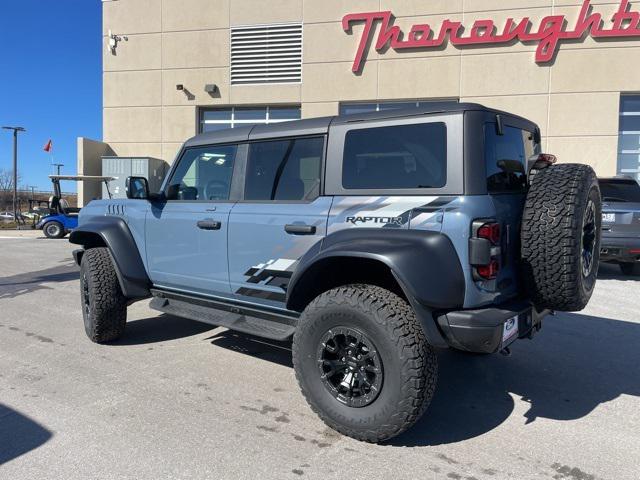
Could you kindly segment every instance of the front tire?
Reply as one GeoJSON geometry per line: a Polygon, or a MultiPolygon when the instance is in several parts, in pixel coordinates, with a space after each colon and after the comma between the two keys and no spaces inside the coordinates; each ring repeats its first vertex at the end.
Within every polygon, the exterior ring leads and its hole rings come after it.
{"type": "Polygon", "coordinates": [[[427,343],[422,327],[408,303],[387,289],[368,285],[349,285],[325,292],[312,301],[303,312],[293,340],[293,360],[296,377],[303,394],[313,410],[328,426],[345,435],[367,442],[380,442],[396,436],[410,428],[421,416],[428,406],[434,393],[437,379],[437,359],[433,350],[427,343]]]}
{"type": "Polygon", "coordinates": [[[621,270],[622,273],[626,276],[640,276],[640,264],[638,263],[620,263],[619,266],[621,270]]]}
{"type": "Polygon", "coordinates": [[[47,238],[55,239],[59,239],[65,237],[66,233],[63,226],[60,222],[56,221],[51,221],[46,223],[43,228],[43,232],[47,238]]]}
{"type": "Polygon", "coordinates": [[[127,301],[122,292],[110,254],[107,248],[100,247],[87,250],[82,257],[80,273],[81,302],[85,331],[90,340],[96,343],[103,343],[115,340],[123,334],[126,325],[127,307],[127,301]]]}

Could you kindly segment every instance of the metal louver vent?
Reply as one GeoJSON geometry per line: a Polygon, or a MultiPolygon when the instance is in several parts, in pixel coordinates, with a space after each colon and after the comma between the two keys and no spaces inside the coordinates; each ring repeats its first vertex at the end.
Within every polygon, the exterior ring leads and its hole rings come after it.
{"type": "Polygon", "coordinates": [[[302,24],[276,24],[274,25],[260,25],[236,27],[231,27],[231,85],[271,83],[300,83],[302,71],[302,24]]]}

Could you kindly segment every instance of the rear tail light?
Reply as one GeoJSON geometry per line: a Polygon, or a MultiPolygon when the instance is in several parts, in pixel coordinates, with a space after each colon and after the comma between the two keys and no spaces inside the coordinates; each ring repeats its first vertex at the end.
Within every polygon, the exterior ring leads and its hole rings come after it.
{"type": "Polygon", "coordinates": [[[629,249],[629,254],[640,254],[640,249],[631,249],[630,251],[629,249]]]}
{"type": "Polygon", "coordinates": [[[493,220],[478,220],[473,222],[470,243],[470,263],[474,268],[474,277],[478,280],[491,280],[496,279],[499,273],[501,263],[500,259],[501,255],[501,229],[500,224],[493,220]]]}
{"type": "Polygon", "coordinates": [[[497,278],[499,271],[499,262],[493,258],[488,265],[480,266],[476,267],[477,274],[484,279],[493,279],[497,278]]]}
{"type": "Polygon", "coordinates": [[[479,227],[477,231],[477,237],[486,239],[490,241],[494,245],[500,244],[500,224],[496,223],[487,223],[479,227]]]}

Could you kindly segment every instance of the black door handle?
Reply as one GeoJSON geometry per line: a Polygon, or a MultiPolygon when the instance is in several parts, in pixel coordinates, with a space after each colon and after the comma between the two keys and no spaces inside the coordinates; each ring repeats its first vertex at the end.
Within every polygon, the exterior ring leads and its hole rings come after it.
{"type": "Polygon", "coordinates": [[[311,225],[297,224],[289,224],[285,226],[285,231],[290,234],[297,235],[312,235],[316,233],[316,226],[311,225]]]}
{"type": "Polygon", "coordinates": [[[213,220],[201,220],[197,222],[198,229],[199,228],[205,230],[219,230],[221,227],[221,222],[213,220]]]}

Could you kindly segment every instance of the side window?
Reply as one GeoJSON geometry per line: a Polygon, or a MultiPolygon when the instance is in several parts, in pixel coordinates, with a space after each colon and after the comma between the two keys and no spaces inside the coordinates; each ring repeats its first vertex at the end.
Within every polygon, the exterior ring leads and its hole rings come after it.
{"type": "Polygon", "coordinates": [[[440,122],[429,123],[404,125],[351,130],[346,134],[344,152],[342,178],[343,189],[400,189],[441,188],[447,184],[447,124],[440,122]]]}
{"type": "Polygon", "coordinates": [[[233,169],[238,145],[225,145],[223,146],[212,146],[187,149],[179,160],[178,165],[173,174],[166,191],[167,198],[171,200],[202,200],[227,200],[229,196],[233,169]]]}
{"type": "Polygon", "coordinates": [[[245,200],[254,200],[263,201],[268,200],[281,201],[312,200],[319,195],[320,187],[320,173],[324,144],[324,137],[313,137],[251,143],[249,147],[249,154],[246,173],[245,200]]]}
{"type": "Polygon", "coordinates": [[[526,171],[527,161],[537,150],[533,133],[513,127],[505,126],[503,135],[497,135],[496,123],[486,123],[485,128],[485,157],[487,172],[487,188],[490,193],[506,193],[523,192],[526,188],[526,171]]]}

